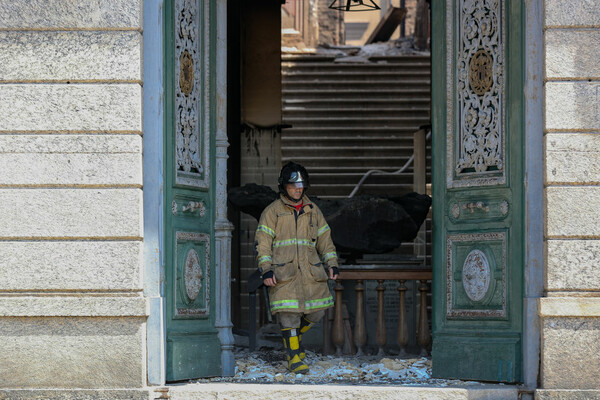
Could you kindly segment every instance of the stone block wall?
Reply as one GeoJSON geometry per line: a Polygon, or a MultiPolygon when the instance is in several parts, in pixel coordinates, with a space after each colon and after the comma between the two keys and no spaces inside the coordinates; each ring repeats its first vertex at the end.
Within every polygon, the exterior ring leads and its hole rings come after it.
{"type": "Polygon", "coordinates": [[[319,0],[317,4],[318,8],[318,27],[319,33],[318,44],[341,45],[345,44],[344,33],[345,32],[344,25],[344,13],[338,10],[329,9],[329,6],[332,2],[328,0],[319,0]]]}
{"type": "Polygon", "coordinates": [[[541,387],[545,389],[600,389],[598,354],[600,346],[600,246],[600,65],[597,60],[600,55],[600,0],[582,0],[577,2],[558,0],[544,0],[544,25],[545,73],[544,80],[545,108],[544,112],[545,204],[546,297],[541,299],[539,309],[541,320],[541,387]]]}
{"type": "Polygon", "coordinates": [[[91,0],[0,0],[0,263],[0,334],[3,350],[0,354],[0,398],[12,389],[105,389],[106,398],[143,398],[146,383],[145,346],[146,301],[142,293],[142,0],[114,0],[110,2],[91,0]]]}

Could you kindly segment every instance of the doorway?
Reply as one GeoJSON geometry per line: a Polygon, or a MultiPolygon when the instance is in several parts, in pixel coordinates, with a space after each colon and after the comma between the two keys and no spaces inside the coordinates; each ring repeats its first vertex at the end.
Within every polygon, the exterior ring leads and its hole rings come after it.
{"type": "MultiPolygon", "coordinates": [[[[449,14],[448,13],[448,8],[445,8],[443,13],[438,14],[437,15],[435,11],[436,9],[436,5],[440,6],[441,9],[442,5],[441,2],[435,2],[434,0],[433,4],[434,16],[434,20],[436,15],[440,16],[441,14],[442,18],[446,18],[449,14]]],[[[518,21],[522,21],[523,15],[522,15],[518,13],[523,11],[522,10],[518,11],[511,9],[511,10],[510,14],[511,18],[518,14],[519,14],[518,21]]],[[[444,74],[447,72],[446,66],[449,64],[441,64],[441,67],[439,67],[439,71],[444,74]]],[[[230,154],[230,158],[235,158],[231,156],[234,155],[236,151],[240,151],[235,149],[235,146],[232,146],[232,151],[230,154]]],[[[449,216],[452,211],[453,205],[450,205],[450,209],[447,211],[445,211],[445,214],[449,216]]],[[[526,193],[521,193],[521,201],[524,201],[525,198],[528,198],[526,193]]],[[[442,32],[437,32],[438,35],[442,35],[438,37],[445,37],[447,32],[446,31],[442,32]]],[[[513,104],[517,103],[511,103],[512,106],[522,110],[524,107],[522,103],[518,107],[513,104]]],[[[230,117],[228,117],[229,121],[230,126],[231,125],[237,123],[230,117]]],[[[461,264],[464,266],[465,262],[461,263],[460,260],[454,260],[457,265],[461,264]]],[[[513,183],[516,179],[517,182],[521,182],[523,181],[522,177],[520,180],[517,176],[517,178],[513,178],[513,183]]],[[[471,251],[472,250],[466,251],[465,249],[465,260],[467,257],[469,253],[470,255],[471,251]]],[[[445,177],[444,173],[440,178],[442,183],[443,181],[444,183],[445,177]]],[[[527,165],[523,165],[523,162],[521,166],[522,170],[526,169],[527,165]]],[[[446,241],[448,240],[442,240],[441,242],[446,246],[448,242],[446,241]]],[[[524,142],[529,143],[529,142],[522,138],[520,142],[521,144],[524,142]]],[[[526,255],[521,255],[522,259],[526,259],[529,257],[526,255]]],[[[438,56],[444,54],[442,53],[439,54],[434,51],[434,59],[436,55],[437,54],[438,56]]],[[[502,213],[502,208],[499,204],[498,208],[500,213],[502,213]]],[[[438,289],[441,291],[444,291],[445,294],[445,289],[447,288],[443,287],[438,289]]],[[[235,178],[232,177],[230,181],[230,182],[234,182],[235,178]]],[[[444,98],[444,94],[443,90],[440,94],[442,95],[442,98],[444,98]]],[[[469,203],[474,203],[471,201],[467,201],[466,204],[469,205],[469,203]]],[[[436,117],[435,114],[435,106],[434,108],[434,121],[436,117]]],[[[480,210],[476,209],[475,208],[474,213],[479,211],[480,210]]],[[[448,259],[443,259],[444,263],[445,264],[447,260],[448,259]]],[[[490,254],[495,254],[493,249],[490,254]]],[[[229,92],[230,94],[231,92],[231,87],[230,85],[229,92]]],[[[522,291],[528,289],[526,288],[522,288],[522,291]]],[[[436,137],[434,132],[434,140],[434,142],[436,137]]],[[[525,159],[524,154],[521,159],[525,159]]],[[[521,65],[520,68],[523,69],[523,65],[521,65]]],[[[445,252],[440,252],[439,254],[443,254],[445,252]]],[[[435,122],[434,124],[434,130],[435,132],[435,122]]],[[[523,362],[522,358],[519,362],[523,362]]],[[[445,57],[440,58],[445,60],[445,57]]],[[[439,243],[435,240],[434,238],[434,242],[439,243]]],[[[232,10],[231,6],[230,8],[230,12],[232,10]]],[[[523,84],[523,82],[521,82],[521,87],[523,84]]],[[[444,247],[444,251],[446,250],[446,247],[444,247]]],[[[441,168],[445,167],[446,166],[441,166],[441,168]]],[[[494,244],[495,243],[492,243],[492,248],[494,244]]],[[[435,260],[434,259],[434,264],[436,264],[435,260]]],[[[475,207],[477,207],[477,204],[475,204],[475,207]]],[[[463,205],[459,205],[460,208],[463,205]]],[[[499,255],[498,258],[502,258],[499,255]]],[[[506,368],[506,364],[505,366],[502,368],[506,368]]],[[[523,115],[521,118],[524,119],[523,115]]],[[[523,237],[521,240],[524,241],[523,237]]],[[[485,251],[482,253],[486,254],[485,251]]],[[[234,108],[229,108],[232,109],[236,109],[234,108]]],[[[435,64],[434,62],[434,66],[435,68],[435,64]]],[[[434,189],[435,191],[435,187],[434,185],[434,189]]],[[[520,27],[520,24],[516,24],[519,25],[520,27]]],[[[235,254],[235,250],[234,253],[232,254],[235,254]]],[[[504,377],[500,377],[503,378],[504,380],[504,377]]],[[[235,11],[232,12],[235,13],[235,11]]],[[[232,101],[235,102],[235,100],[232,101]]],[[[469,209],[468,206],[467,209],[469,209]]],[[[524,216],[527,217],[527,215],[524,216]]],[[[439,264],[442,265],[442,263],[439,264]]],[[[444,26],[446,25],[441,25],[444,26]]],[[[442,28],[437,28],[440,29],[442,28]]],[[[230,97],[232,96],[227,96],[230,97]]],[[[435,161],[435,156],[434,159],[435,161]]],[[[435,206],[434,209],[435,211],[435,206]]],[[[435,255],[435,250],[434,253],[435,255]]],[[[458,269],[457,272],[458,274],[458,269]]],[[[441,275],[444,276],[446,275],[441,275]]]]}

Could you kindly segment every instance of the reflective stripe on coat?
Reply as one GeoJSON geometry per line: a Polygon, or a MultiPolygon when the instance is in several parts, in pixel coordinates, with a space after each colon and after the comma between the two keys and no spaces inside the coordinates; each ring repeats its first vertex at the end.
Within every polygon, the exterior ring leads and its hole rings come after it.
{"type": "Polygon", "coordinates": [[[271,312],[296,312],[309,313],[332,307],[333,301],[327,282],[329,278],[324,268],[338,266],[336,249],[331,239],[331,231],[321,211],[307,196],[303,196],[303,205],[302,212],[298,213],[287,198],[282,195],[269,205],[261,215],[256,233],[257,262],[263,273],[272,270],[278,283],[269,289],[271,312]]]}

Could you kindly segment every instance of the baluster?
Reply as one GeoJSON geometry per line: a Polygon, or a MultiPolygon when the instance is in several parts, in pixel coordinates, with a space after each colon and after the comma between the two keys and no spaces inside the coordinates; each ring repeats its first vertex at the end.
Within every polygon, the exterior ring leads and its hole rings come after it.
{"type": "Polygon", "coordinates": [[[342,349],[344,342],[343,313],[342,315],[342,293],[344,289],[340,282],[340,280],[336,280],[336,284],[334,289],[336,297],[335,304],[335,313],[333,331],[333,341],[336,348],[336,355],[341,357],[342,353],[342,349]]]}
{"type": "Polygon", "coordinates": [[[331,344],[332,340],[331,329],[333,318],[333,308],[327,309],[323,318],[323,355],[327,355],[331,353],[331,344]]]}
{"type": "Polygon", "coordinates": [[[406,316],[406,309],[405,304],[406,294],[407,288],[405,284],[406,280],[399,280],[398,293],[399,291],[399,312],[398,316],[397,339],[397,343],[400,347],[400,352],[399,356],[404,358],[407,354],[406,351],[406,347],[409,341],[408,334],[408,330],[406,316]]]}
{"type": "Polygon", "coordinates": [[[351,326],[349,313],[347,309],[346,304],[342,304],[343,327],[344,333],[344,341],[342,350],[343,354],[356,354],[356,348],[354,344],[353,335],[351,326]]]}
{"type": "Polygon", "coordinates": [[[357,355],[363,355],[363,347],[365,346],[367,339],[366,334],[366,330],[364,316],[364,307],[363,300],[364,292],[365,288],[362,280],[357,280],[357,284],[355,287],[357,304],[356,305],[356,316],[354,337],[354,341],[357,348],[357,355]]]}
{"type": "Polygon", "coordinates": [[[427,288],[428,290],[427,280],[420,280],[419,290],[420,292],[420,310],[419,314],[418,335],[418,342],[421,347],[421,356],[428,356],[427,347],[431,343],[431,338],[428,324],[427,311],[427,288]]]}
{"type": "Polygon", "coordinates": [[[386,341],[386,329],[385,325],[384,302],[384,290],[385,292],[384,280],[378,280],[378,285],[376,289],[378,293],[378,311],[377,318],[376,337],[376,341],[379,348],[378,353],[378,357],[385,356],[384,348],[386,341]]]}

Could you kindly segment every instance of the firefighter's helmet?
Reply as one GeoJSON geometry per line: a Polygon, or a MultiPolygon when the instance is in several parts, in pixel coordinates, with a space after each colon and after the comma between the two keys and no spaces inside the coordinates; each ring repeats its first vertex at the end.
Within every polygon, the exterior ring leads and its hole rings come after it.
{"type": "Polygon", "coordinates": [[[304,187],[305,193],[309,186],[309,178],[308,173],[305,168],[301,165],[293,162],[289,162],[285,165],[284,165],[280,172],[278,180],[278,184],[280,192],[286,194],[286,184],[294,184],[299,187],[304,187]]]}

